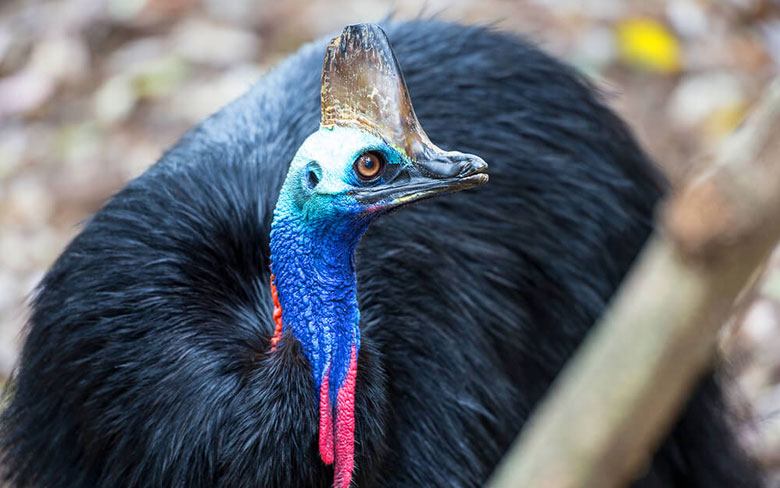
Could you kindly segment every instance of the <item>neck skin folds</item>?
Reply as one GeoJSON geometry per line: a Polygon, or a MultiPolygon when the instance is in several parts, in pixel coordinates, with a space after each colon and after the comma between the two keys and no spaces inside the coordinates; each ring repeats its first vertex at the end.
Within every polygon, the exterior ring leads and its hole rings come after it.
{"type": "Polygon", "coordinates": [[[321,458],[327,464],[335,463],[335,486],[349,486],[353,466],[354,446],[354,393],[360,337],[356,278],[353,261],[354,250],[364,230],[364,225],[356,222],[311,222],[296,211],[294,200],[286,196],[284,187],[274,214],[271,235],[271,267],[282,313],[282,328],[284,333],[290,332],[301,344],[304,352],[311,365],[314,382],[320,401],[319,409],[320,415],[319,444],[321,458]]]}
{"type": "Polygon", "coordinates": [[[349,359],[351,345],[359,346],[359,316],[356,279],[353,262],[353,255],[357,239],[343,235],[349,231],[333,226],[312,226],[300,219],[276,212],[272,226],[271,241],[271,265],[282,311],[283,332],[290,332],[301,342],[304,352],[311,364],[316,384],[320,385],[329,363],[332,369],[330,373],[331,385],[334,389],[343,378],[338,363],[349,359]]]}

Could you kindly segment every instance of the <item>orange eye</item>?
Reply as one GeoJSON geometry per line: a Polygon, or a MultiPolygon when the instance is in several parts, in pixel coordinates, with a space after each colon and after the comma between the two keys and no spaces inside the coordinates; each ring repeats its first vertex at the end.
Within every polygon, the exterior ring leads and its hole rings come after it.
{"type": "Polygon", "coordinates": [[[354,170],[358,176],[363,181],[370,181],[375,179],[380,176],[385,166],[384,158],[378,152],[366,152],[357,158],[354,164],[354,170]]]}

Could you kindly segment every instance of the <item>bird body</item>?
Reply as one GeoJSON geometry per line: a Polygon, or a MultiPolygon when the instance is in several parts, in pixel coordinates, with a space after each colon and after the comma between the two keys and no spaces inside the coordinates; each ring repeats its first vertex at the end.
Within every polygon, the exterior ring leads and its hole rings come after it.
{"type": "MultiPolygon", "coordinates": [[[[33,300],[29,329],[0,429],[5,479],[15,487],[332,486],[340,438],[350,438],[352,464],[340,465],[356,486],[477,486],[483,484],[565,362],[604,309],[649,234],[663,186],[652,165],[622,123],[575,72],[513,36],[434,20],[386,25],[421,125],[438,145],[478,154],[491,165],[489,185],[392,212],[335,176],[368,146],[384,151],[389,163],[407,168],[417,156],[434,151],[423,138],[398,144],[393,128],[415,133],[419,127],[377,112],[367,131],[345,126],[346,110],[319,113],[323,80],[342,88],[339,60],[326,57],[326,77],[320,77],[326,42],[315,41],[279,65],[249,92],[189,132],[160,161],[111,199],[85,226],[45,276],[33,300]],[[339,437],[339,398],[350,396],[354,431],[339,437]],[[359,208],[360,219],[332,218],[349,214],[359,208]],[[390,135],[378,142],[375,131],[390,135]]],[[[712,487],[757,486],[760,481],[729,430],[718,381],[706,377],[646,471],[633,484],[639,487],[712,487]]],[[[376,83],[398,108],[406,104],[388,77],[376,83]]],[[[397,197],[400,205],[423,194],[397,197]]]]}

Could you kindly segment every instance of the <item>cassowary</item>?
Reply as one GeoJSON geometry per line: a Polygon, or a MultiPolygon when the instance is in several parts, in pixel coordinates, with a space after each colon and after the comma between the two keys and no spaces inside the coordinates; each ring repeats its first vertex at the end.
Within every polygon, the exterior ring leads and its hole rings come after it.
{"type": "MultiPolygon", "coordinates": [[[[434,21],[387,24],[398,63],[383,32],[376,26],[351,26],[327,47],[323,41],[309,45],[276,68],[245,95],[192,130],[155,165],[111,199],[86,225],[48,272],[34,296],[28,334],[1,423],[4,478],[16,487],[131,487],[414,486],[468,487],[483,484],[560,369],[604,308],[651,230],[654,206],[663,193],[663,183],[624,125],[575,72],[511,35],[434,21]],[[395,211],[409,202],[479,185],[473,189],[395,211]]],[[[711,376],[702,381],[674,429],[634,486],[722,487],[757,486],[760,480],[730,432],[718,382],[711,376]]]]}

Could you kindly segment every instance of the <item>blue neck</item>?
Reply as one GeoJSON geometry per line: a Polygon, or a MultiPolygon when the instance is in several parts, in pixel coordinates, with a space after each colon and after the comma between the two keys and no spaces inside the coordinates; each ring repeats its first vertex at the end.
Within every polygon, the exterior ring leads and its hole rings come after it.
{"type": "Polygon", "coordinates": [[[353,262],[354,250],[365,229],[361,224],[350,222],[343,223],[309,222],[300,214],[294,211],[292,202],[282,194],[277,204],[271,230],[271,268],[274,275],[282,312],[283,331],[292,333],[302,345],[304,353],[311,364],[315,383],[319,389],[326,373],[329,373],[330,399],[334,401],[347,373],[352,346],[359,350],[360,338],[356,277],[353,262]]]}

